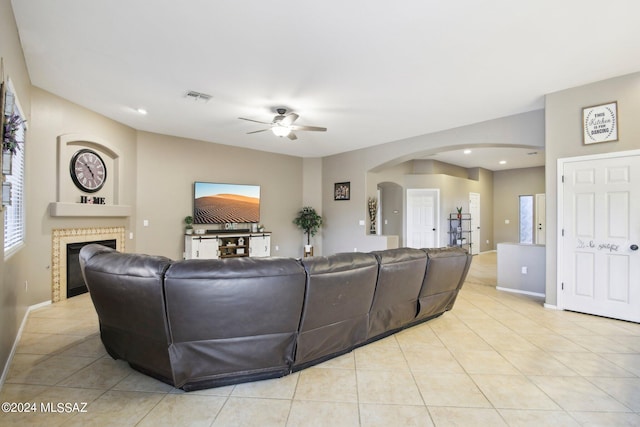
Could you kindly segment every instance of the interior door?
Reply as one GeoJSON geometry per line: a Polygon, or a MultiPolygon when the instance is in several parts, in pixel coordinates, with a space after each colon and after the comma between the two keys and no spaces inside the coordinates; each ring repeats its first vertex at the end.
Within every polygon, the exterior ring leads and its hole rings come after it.
{"type": "Polygon", "coordinates": [[[535,194],[535,217],[534,221],[535,225],[535,243],[537,244],[544,245],[546,242],[546,198],[545,194],[535,194]]]}
{"type": "Polygon", "coordinates": [[[415,248],[431,248],[439,246],[438,229],[439,195],[439,190],[435,189],[407,189],[407,246],[415,248]]]}
{"type": "Polygon", "coordinates": [[[571,310],[636,322],[640,322],[640,235],[640,155],[622,157],[602,158],[564,163],[563,174],[562,227],[565,236],[561,238],[562,250],[561,279],[563,308],[571,310]]]}
{"type": "Polygon", "coordinates": [[[470,253],[473,255],[479,254],[480,250],[481,239],[480,226],[480,193],[469,193],[469,211],[471,219],[470,229],[471,233],[471,238],[470,253]]]}

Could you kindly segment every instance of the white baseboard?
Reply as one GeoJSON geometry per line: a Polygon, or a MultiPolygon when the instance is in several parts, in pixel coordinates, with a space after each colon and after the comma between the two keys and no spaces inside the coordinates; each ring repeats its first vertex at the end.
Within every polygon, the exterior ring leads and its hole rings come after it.
{"type": "Polygon", "coordinates": [[[544,298],[546,294],[542,293],[539,293],[520,290],[509,288],[507,288],[496,286],[496,289],[502,291],[527,295],[532,296],[540,297],[544,298]]]}
{"type": "Polygon", "coordinates": [[[6,363],[3,369],[2,374],[0,377],[0,390],[4,385],[4,383],[15,354],[18,344],[20,340],[30,312],[37,309],[51,304],[51,300],[33,305],[28,307],[23,318],[14,341],[12,348],[6,363]]]}
{"type": "Polygon", "coordinates": [[[558,310],[563,310],[560,308],[556,305],[548,304],[549,303],[544,303],[544,308],[558,310]]]}

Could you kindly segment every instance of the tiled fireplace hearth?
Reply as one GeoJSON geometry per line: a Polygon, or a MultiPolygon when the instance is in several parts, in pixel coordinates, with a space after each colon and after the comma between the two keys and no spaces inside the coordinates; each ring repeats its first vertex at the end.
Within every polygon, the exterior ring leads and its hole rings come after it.
{"type": "Polygon", "coordinates": [[[110,240],[115,240],[117,250],[123,252],[125,241],[125,227],[97,227],[92,228],[54,229],[52,232],[52,302],[57,302],[67,298],[67,244],[110,240]]]}

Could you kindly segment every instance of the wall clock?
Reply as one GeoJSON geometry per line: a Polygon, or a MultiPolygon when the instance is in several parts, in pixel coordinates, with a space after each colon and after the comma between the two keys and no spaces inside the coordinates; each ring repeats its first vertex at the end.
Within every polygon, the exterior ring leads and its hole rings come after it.
{"type": "Polygon", "coordinates": [[[70,175],[75,185],[84,192],[91,193],[96,192],[102,188],[106,180],[107,174],[107,169],[105,163],[98,153],[90,149],[81,149],[72,156],[70,164],[70,175]]]}

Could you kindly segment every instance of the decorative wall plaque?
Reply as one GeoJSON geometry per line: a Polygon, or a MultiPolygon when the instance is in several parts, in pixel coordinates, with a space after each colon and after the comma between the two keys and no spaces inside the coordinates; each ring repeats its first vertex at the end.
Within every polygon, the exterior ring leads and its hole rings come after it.
{"type": "Polygon", "coordinates": [[[583,108],[583,136],[584,144],[590,144],[604,142],[617,141],[618,139],[617,101],[606,104],[583,108]]]}

